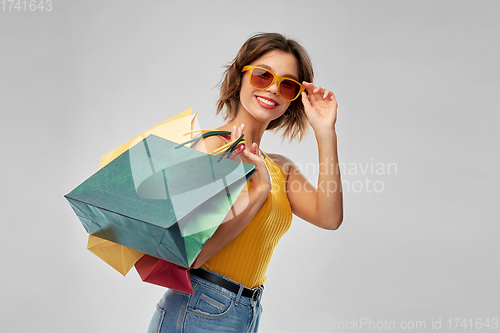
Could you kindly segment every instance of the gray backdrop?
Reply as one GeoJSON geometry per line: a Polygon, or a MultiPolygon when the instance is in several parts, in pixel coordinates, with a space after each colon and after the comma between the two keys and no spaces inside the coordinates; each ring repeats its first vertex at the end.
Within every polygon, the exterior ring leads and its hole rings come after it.
{"type": "MultiPolygon", "coordinates": [[[[313,58],[317,84],[335,92],[339,103],[337,127],[339,156],[343,168],[345,219],[338,231],[324,231],[297,218],[276,249],[267,274],[261,332],[492,331],[499,318],[499,219],[493,204],[498,201],[498,122],[500,2],[496,1],[214,1],[206,2],[116,1],[52,1],[52,11],[0,8],[0,80],[1,132],[4,138],[1,148],[1,252],[3,256],[0,293],[0,326],[2,332],[144,332],[164,288],[142,282],[134,270],[124,278],[86,249],[87,234],[63,196],[98,169],[100,156],[154,125],[190,107],[198,113],[201,127],[220,127],[223,120],[214,113],[223,66],[233,59],[242,43],[255,32],[281,32],[301,42],[313,58]]],[[[281,143],[280,136],[266,132],[262,142],[263,151],[283,153],[300,165],[313,184],[317,182],[317,148],[312,128],[303,143],[281,143]]]]}

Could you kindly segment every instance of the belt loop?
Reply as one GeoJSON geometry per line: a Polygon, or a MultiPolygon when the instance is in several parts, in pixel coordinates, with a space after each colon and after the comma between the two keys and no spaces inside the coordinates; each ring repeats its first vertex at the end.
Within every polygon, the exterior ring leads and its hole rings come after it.
{"type": "Polygon", "coordinates": [[[243,291],[244,287],[243,285],[240,285],[238,293],[235,301],[235,305],[238,306],[238,303],[241,295],[243,291]]]}

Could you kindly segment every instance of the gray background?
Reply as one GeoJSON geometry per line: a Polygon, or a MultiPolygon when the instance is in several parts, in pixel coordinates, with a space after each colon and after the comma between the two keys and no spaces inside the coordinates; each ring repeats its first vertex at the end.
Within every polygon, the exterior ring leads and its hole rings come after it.
{"type": "MultiPolygon", "coordinates": [[[[63,196],[98,169],[100,156],[148,128],[192,106],[202,127],[220,126],[223,118],[215,116],[216,89],[225,65],[232,60],[242,43],[255,32],[280,32],[300,41],[313,58],[317,84],[335,92],[340,105],[337,125],[339,158],[345,165],[345,221],[338,231],[324,231],[294,217],[293,226],[277,247],[268,270],[261,327],[262,332],[358,332],[391,331],[374,327],[386,320],[399,325],[404,321],[418,332],[449,331],[449,318],[467,319],[465,331],[480,331],[469,327],[477,321],[500,317],[498,300],[500,273],[498,262],[499,245],[498,190],[498,122],[500,2],[496,1],[212,1],[208,2],[113,1],[53,1],[51,12],[0,11],[0,94],[2,146],[1,229],[0,325],[2,332],[144,332],[164,288],[141,282],[134,270],[124,278],[86,249],[87,234],[63,196]],[[371,172],[371,166],[387,168],[390,163],[397,165],[397,172],[371,172]],[[359,185],[377,181],[379,193],[359,185]],[[365,173],[353,166],[370,167],[365,173]],[[359,328],[345,329],[349,322],[359,328]]],[[[261,144],[264,151],[282,153],[303,166],[318,162],[316,143],[312,129],[302,144],[281,142],[279,135],[266,133],[261,144]]],[[[317,171],[303,170],[314,184],[317,180],[317,171]]]]}

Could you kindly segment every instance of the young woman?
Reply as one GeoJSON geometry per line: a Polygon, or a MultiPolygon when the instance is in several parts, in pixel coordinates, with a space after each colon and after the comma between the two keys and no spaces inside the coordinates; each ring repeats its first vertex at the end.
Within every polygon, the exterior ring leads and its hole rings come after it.
{"type": "MultiPolygon", "coordinates": [[[[224,118],[229,121],[218,129],[232,132],[231,139],[236,139],[243,133],[247,147],[235,158],[255,165],[258,170],[248,182],[246,191],[236,201],[230,214],[204,246],[191,272],[194,295],[168,290],[158,304],[149,328],[149,332],[256,332],[259,322],[263,284],[266,279],[265,273],[273,251],[279,240],[290,227],[293,214],[321,228],[335,230],[341,225],[343,214],[340,173],[338,169],[337,142],[335,128],[337,103],[333,93],[313,84],[313,71],[311,62],[305,50],[296,42],[276,33],[257,34],[247,40],[236,57],[227,69],[222,83],[217,113],[224,112],[224,118]],[[315,133],[319,152],[320,172],[317,190],[290,159],[280,154],[267,154],[260,150],[262,136],[266,130],[283,131],[283,138],[302,140],[307,128],[308,121],[315,133]]],[[[193,148],[207,152],[213,151],[229,142],[223,136],[212,136],[203,140],[205,146],[198,144],[193,148]]]]}

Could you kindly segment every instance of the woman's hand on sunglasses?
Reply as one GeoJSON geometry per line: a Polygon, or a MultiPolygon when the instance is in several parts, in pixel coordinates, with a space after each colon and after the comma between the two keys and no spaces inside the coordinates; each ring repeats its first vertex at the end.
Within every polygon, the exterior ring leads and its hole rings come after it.
{"type": "Polygon", "coordinates": [[[315,131],[330,130],[334,129],[335,124],[337,117],[337,111],[338,105],[335,96],[332,92],[308,82],[303,81],[303,85],[306,87],[307,95],[306,92],[302,92],[302,100],[308,120],[315,131]]]}

